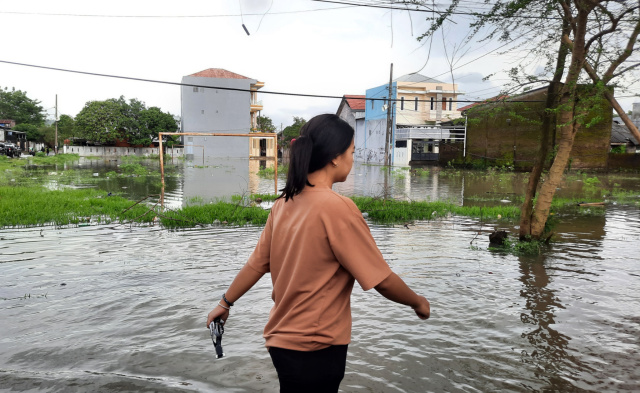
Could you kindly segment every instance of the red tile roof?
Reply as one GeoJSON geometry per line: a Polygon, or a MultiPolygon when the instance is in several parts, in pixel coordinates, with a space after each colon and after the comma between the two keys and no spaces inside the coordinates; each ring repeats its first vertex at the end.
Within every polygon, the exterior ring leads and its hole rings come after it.
{"type": "Polygon", "coordinates": [[[232,79],[252,79],[223,69],[217,68],[209,68],[211,69],[204,70],[193,74],[188,76],[197,77],[207,77],[211,78],[232,79]]]}
{"type": "Polygon", "coordinates": [[[346,99],[347,103],[352,110],[365,110],[366,106],[366,104],[365,95],[344,95],[344,99],[346,99]]]}

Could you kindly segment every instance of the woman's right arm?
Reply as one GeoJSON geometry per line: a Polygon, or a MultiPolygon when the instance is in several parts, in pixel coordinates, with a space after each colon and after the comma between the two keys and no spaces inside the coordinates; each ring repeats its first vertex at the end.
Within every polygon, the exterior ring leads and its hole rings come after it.
{"type": "Polygon", "coordinates": [[[396,274],[392,272],[392,273],[375,287],[376,291],[377,291],[386,298],[398,303],[411,306],[420,319],[428,319],[430,315],[430,303],[425,297],[417,295],[414,291],[410,289],[402,279],[396,274]]]}
{"type": "MultiPolygon", "coordinates": [[[[234,303],[252,287],[255,285],[264,274],[259,272],[245,264],[245,265],[237,275],[225,293],[225,297],[229,302],[234,303]]],[[[218,305],[208,314],[207,321],[207,329],[215,318],[220,317],[226,321],[228,317],[229,311],[218,305]]],[[[220,303],[226,307],[227,306],[222,299],[220,303]]]]}

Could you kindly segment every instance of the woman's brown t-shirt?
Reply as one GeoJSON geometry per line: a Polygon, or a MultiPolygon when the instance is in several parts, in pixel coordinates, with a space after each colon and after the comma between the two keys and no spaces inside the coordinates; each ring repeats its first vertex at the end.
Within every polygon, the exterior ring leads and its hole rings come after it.
{"type": "Polygon", "coordinates": [[[379,250],[361,213],[351,200],[336,193],[332,189],[306,186],[300,194],[286,202],[279,198],[273,206],[266,225],[255,249],[246,264],[260,273],[270,272],[273,285],[272,297],[275,303],[264,331],[267,347],[276,347],[304,351],[318,350],[331,345],[342,345],[350,343],[351,329],[350,297],[355,278],[364,290],[372,289],[392,273],[379,250]]]}

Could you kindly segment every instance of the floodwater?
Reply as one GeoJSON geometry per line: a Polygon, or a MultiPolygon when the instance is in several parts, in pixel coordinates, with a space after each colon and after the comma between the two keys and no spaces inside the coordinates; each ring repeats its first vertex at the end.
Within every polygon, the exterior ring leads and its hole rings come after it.
{"type": "MultiPolygon", "coordinates": [[[[373,236],[389,264],[412,288],[432,301],[432,318],[421,322],[409,308],[390,303],[374,291],[363,292],[356,284],[352,298],[353,330],[342,392],[535,392],[640,391],[640,211],[637,205],[607,205],[602,216],[564,216],[556,228],[557,240],[538,256],[516,256],[487,250],[489,232],[502,225],[457,216],[396,226],[370,225],[373,236]]],[[[139,391],[158,392],[278,392],[277,378],[261,336],[271,305],[268,275],[236,303],[222,339],[226,357],[217,361],[208,330],[204,327],[206,315],[249,256],[261,232],[261,227],[213,227],[172,231],[156,227],[100,226],[73,228],[0,229],[0,391],[103,392],[139,391]]],[[[518,175],[493,177],[495,185],[479,175],[431,173],[427,176],[385,176],[380,167],[356,166],[348,181],[335,187],[344,194],[385,195],[406,199],[445,199],[464,203],[472,196],[499,194],[500,201],[525,184],[518,175]]],[[[237,176],[231,165],[217,164],[198,167],[187,162],[168,194],[175,204],[185,203],[212,178],[204,200],[215,199],[235,187],[247,192],[271,192],[272,180],[237,176]],[[212,184],[220,176],[237,179],[235,185],[212,184]]],[[[637,175],[610,181],[638,186],[637,175]]],[[[568,194],[576,184],[567,184],[568,194]]]]}

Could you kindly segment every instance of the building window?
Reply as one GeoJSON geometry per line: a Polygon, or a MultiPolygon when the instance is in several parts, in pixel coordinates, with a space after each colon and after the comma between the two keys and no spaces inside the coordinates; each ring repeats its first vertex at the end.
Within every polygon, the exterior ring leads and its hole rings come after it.
{"type": "Polygon", "coordinates": [[[204,114],[204,110],[201,110],[201,114],[204,114]]]}
{"type": "Polygon", "coordinates": [[[406,148],[407,146],[407,141],[405,140],[397,140],[395,143],[395,147],[398,148],[406,148]]]}
{"type": "Polygon", "coordinates": [[[198,87],[193,87],[193,92],[198,92],[198,87]]]}
{"type": "Polygon", "coordinates": [[[371,100],[371,109],[374,109],[374,102],[375,102],[372,98],[371,100]]]}
{"type": "Polygon", "coordinates": [[[401,97],[401,108],[399,109],[403,110],[404,108],[404,97],[401,97]]]}
{"type": "Polygon", "coordinates": [[[452,98],[449,98],[449,111],[452,111],[452,98]]]}
{"type": "Polygon", "coordinates": [[[418,111],[418,97],[415,97],[415,111],[418,111]]]}
{"type": "Polygon", "coordinates": [[[434,97],[431,97],[430,100],[430,110],[434,110],[434,97]]]}
{"type": "Polygon", "coordinates": [[[446,105],[447,101],[446,98],[443,97],[442,102],[442,110],[446,110],[446,105]]]}

